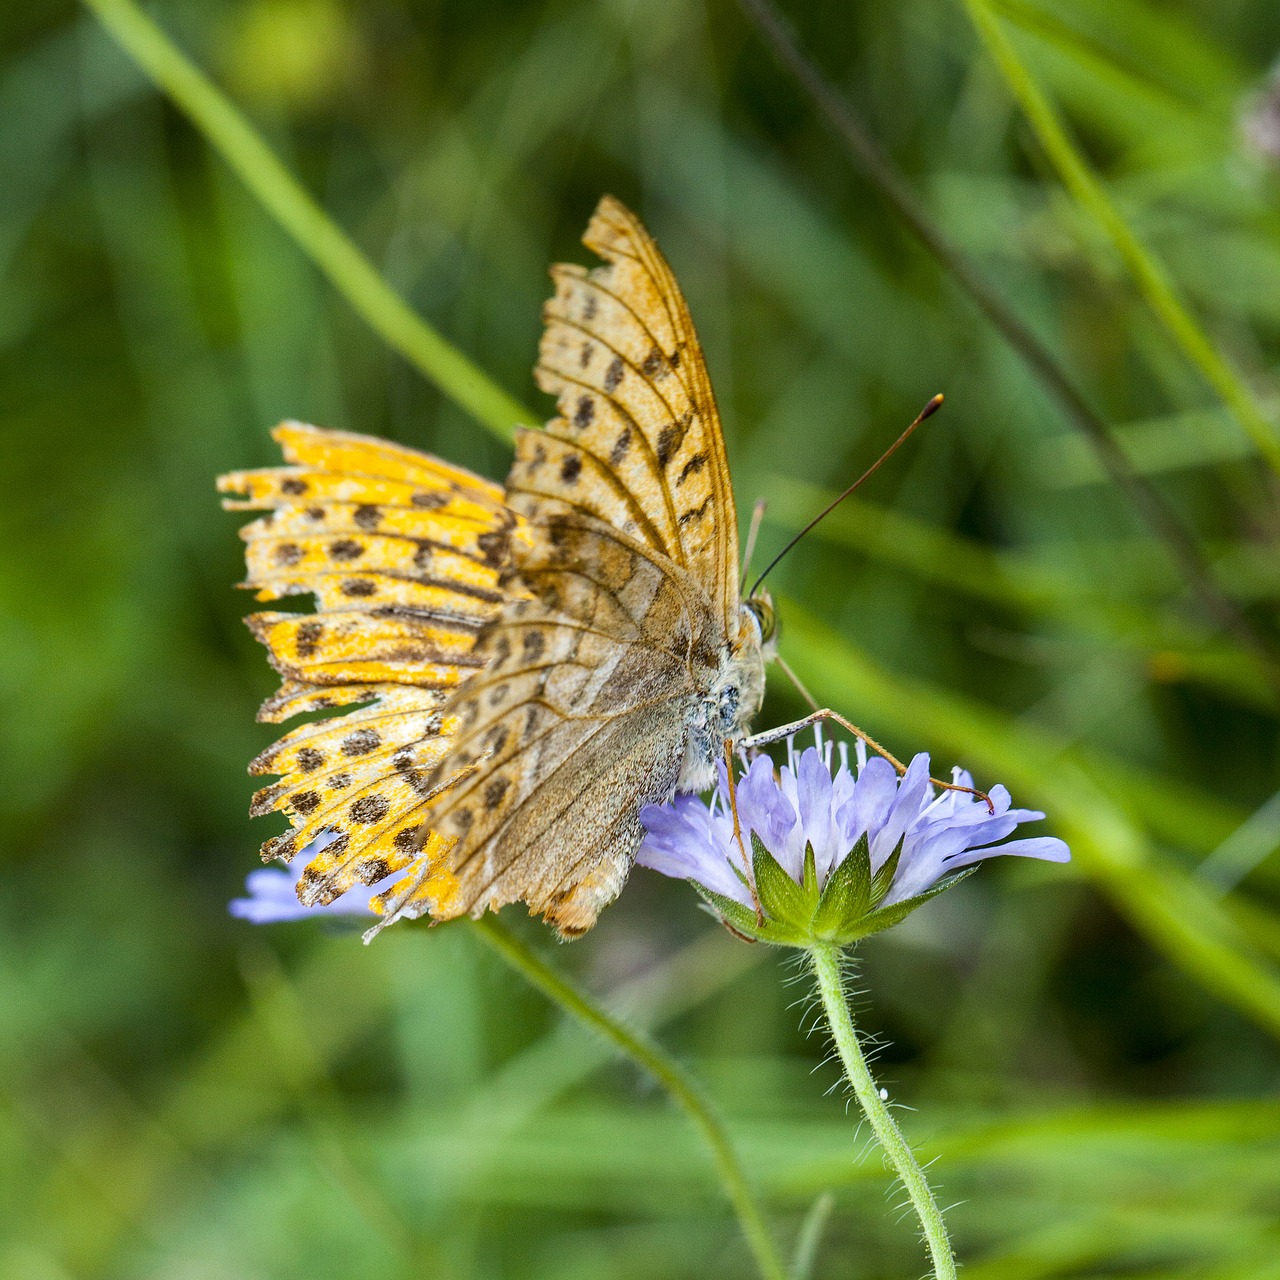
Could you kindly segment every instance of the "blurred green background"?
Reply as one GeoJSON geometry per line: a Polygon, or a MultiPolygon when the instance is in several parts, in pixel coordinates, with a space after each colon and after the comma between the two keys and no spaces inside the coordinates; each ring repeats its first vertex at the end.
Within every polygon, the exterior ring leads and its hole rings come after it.
{"type": "MultiPolygon", "coordinates": [[[[948,408],[779,571],[784,649],[820,695],[903,755],[925,748],[1044,809],[1077,853],[1070,868],[998,863],[860,952],[859,1019],[881,1041],[877,1070],[927,1160],[970,1277],[1280,1277],[1280,805],[1276,750],[1280,512],[1278,478],[1151,308],[1102,225],[1067,193],[959,0],[790,5],[796,28],[951,238],[1013,302],[1195,535],[1220,584],[1271,652],[1262,661],[1221,630],[1050,396],[859,174],[729,0],[416,3],[411,0],[187,0],[150,11],[250,115],[274,148],[403,295],[516,398],[547,410],[530,379],[551,260],[588,260],[577,239],[599,194],[611,191],[639,210],[675,265],[709,356],[742,511],[768,497],[767,552],[877,454],[936,390],[948,408]]],[[[382,344],[85,11],[50,0],[0,7],[0,798],[5,836],[0,951],[0,1275],[25,1277],[739,1277],[751,1266],[696,1138],[658,1092],[557,1016],[463,926],[392,930],[365,949],[354,932],[320,922],[256,929],[225,914],[272,823],[249,824],[246,762],[276,736],[253,715],[275,680],[245,629],[237,519],[218,510],[213,476],[275,459],[267,429],[282,416],[387,436],[503,477],[508,453],[382,344]]],[[[1084,161],[1273,422],[1280,360],[1280,124],[1267,134],[1267,73],[1280,41],[1275,0],[1001,0],[997,20],[1025,67],[1066,118],[1084,161]]],[[[675,1049],[721,1103],[786,1249],[815,1195],[837,1197],[815,1276],[909,1277],[925,1266],[912,1226],[839,1093],[793,966],[716,931],[687,888],[640,872],[591,935],[550,958],[675,1049]]],[[[798,714],[798,701],[778,686],[761,723],[798,714]]]]}

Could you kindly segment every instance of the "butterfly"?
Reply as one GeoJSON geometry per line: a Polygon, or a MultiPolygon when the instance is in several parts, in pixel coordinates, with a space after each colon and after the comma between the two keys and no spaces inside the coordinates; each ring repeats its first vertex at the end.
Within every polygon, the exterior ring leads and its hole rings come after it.
{"type": "Polygon", "coordinates": [[[673,273],[638,217],[606,195],[583,236],[603,266],[554,265],[535,380],[557,399],[558,414],[542,429],[519,429],[505,490],[427,454],[369,438],[286,422],[274,431],[288,466],[225,475],[219,488],[244,497],[226,505],[267,511],[245,529],[249,586],[265,601],[310,592],[315,613],[264,612],[247,619],[284,681],[259,714],[268,722],[335,707],[351,710],[297,727],[250,764],[251,772],[282,776],[254,797],[251,813],[287,812],[293,829],[263,845],[264,859],[313,853],[297,887],[304,904],[327,903],[352,886],[405,873],[378,901],[385,920],[426,915],[438,921],[522,901],[568,938],[584,933],[620,891],[642,838],[641,807],[710,787],[727,742],[740,743],[761,703],[775,623],[768,595],[742,599],[737,525],[723,433],[698,338],[673,273]]]}

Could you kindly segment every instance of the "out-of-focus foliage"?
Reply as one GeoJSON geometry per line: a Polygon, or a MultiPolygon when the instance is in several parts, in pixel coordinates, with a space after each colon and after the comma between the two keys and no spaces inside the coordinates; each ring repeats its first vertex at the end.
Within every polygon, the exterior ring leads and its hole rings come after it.
{"type": "MultiPolygon", "coordinates": [[[[928,748],[1046,808],[1078,852],[1071,869],[995,865],[862,950],[862,1024],[884,1040],[878,1068],[933,1169],[970,1277],[1275,1277],[1280,1247],[1280,918],[1275,687],[1202,613],[1164,553],[1042,390],[856,173],[727,0],[561,0],[502,4],[319,0],[159,3],[154,16],[249,110],[269,141],[407,298],[519,400],[541,404],[529,378],[550,260],[586,260],[576,238],[602,190],[637,206],[672,258],[708,350],[742,509],[767,496],[766,554],[942,389],[947,410],[779,571],[784,647],[821,695],[902,754],[928,748]]],[[[211,491],[216,472],[274,460],[267,428],[285,415],[393,437],[502,477],[504,450],[387,351],[89,17],[64,3],[0,7],[0,750],[5,859],[0,904],[0,1273],[26,1277],[730,1277],[750,1266],[702,1151],[678,1115],[482,951],[466,927],[391,931],[370,948],[318,924],[256,930],[224,914],[265,833],[249,826],[244,763],[274,736],[252,716],[274,680],[241,622],[240,543],[211,491]]],[[[1280,581],[1277,480],[1147,307],[1105,234],[1066,196],[957,0],[793,5],[795,26],[956,240],[1030,320],[1201,541],[1221,583],[1273,646],[1280,581]]],[[[1280,22],[1272,0],[1003,0],[994,10],[1029,72],[1062,112],[1109,196],[1269,413],[1280,359],[1280,175],[1257,139],[1280,22]]],[[[715,935],[686,888],[640,873],[591,935],[554,958],[677,1048],[723,1105],[784,1242],[824,1189],[838,1200],[815,1273],[868,1279],[918,1274],[921,1254],[837,1096],[777,955],[715,935]]],[[[763,722],[795,715],[800,703],[777,685],[763,722]]]]}

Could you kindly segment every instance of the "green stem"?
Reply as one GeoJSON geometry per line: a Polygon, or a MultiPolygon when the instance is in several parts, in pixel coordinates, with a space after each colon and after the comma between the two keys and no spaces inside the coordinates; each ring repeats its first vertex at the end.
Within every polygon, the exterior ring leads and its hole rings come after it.
{"type": "Polygon", "coordinates": [[[1158,321],[1224,401],[1272,468],[1280,473],[1280,438],[1239,374],[1217,348],[1180,297],[1167,272],[1130,227],[1071,138],[1054,105],[1041,88],[1007,36],[989,0],[963,0],[975,29],[1026,117],[1040,145],[1070,194],[1106,233],[1158,321]]]}
{"type": "Polygon", "coordinates": [[[692,1078],[653,1042],[621,1025],[586,995],[575,988],[490,914],[473,923],[476,931],[485,942],[547,998],[605,1038],[614,1048],[649,1072],[684,1111],[703,1136],[711,1150],[722,1183],[737,1216],[760,1273],[769,1280],[786,1280],[787,1275],[749,1186],[743,1168],[722,1120],[692,1078]]]}
{"type": "Polygon", "coordinates": [[[515,425],[542,420],[512,398],[423,319],[383,280],[369,260],[283,165],[237,108],[132,0],[84,0],[103,25],[149,77],[178,106],[251,191],[370,326],[452,400],[498,437],[509,442],[515,425]]]}
{"type": "Polygon", "coordinates": [[[944,1221],[923,1171],[894,1120],[871,1075],[856,1034],[842,979],[840,949],[832,944],[813,944],[809,951],[827,1021],[847,1078],[872,1129],[907,1191],[919,1219],[931,1258],[936,1280],[956,1280],[956,1266],[944,1221]]]}

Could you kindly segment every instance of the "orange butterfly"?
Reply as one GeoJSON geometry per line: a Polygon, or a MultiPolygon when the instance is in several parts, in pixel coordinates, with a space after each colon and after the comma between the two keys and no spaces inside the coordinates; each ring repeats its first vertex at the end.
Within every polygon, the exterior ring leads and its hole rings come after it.
{"type": "Polygon", "coordinates": [[[406,873],[379,901],[385,920],[426,915],[438,920],[524,901],[567,937],[583,933],[621,889],[642,836],[640,807],[710,786],[726,741],[741,742],[762,700],[773,617],[767,596],[741,601],[737,525],[722,431],[697,336],[672,272],[638,219],[615,199],[602,199],[583,238],[606,266],[555,266],[536,380],[557,397],[560,414],[540,430],[519,430],[506,490],[439,460],[386,442],[289,423],[274,431],[291,466],[226,475],[218,487],[248,497],[225,505],[268,512],[246,528],[248,582],[262,600],[312,592],[316,613],[258,613],[248,620],[284,681],[259,716],[276,722],[302,712],[348,705],[357,709],[296,728],[251,764],[251,772],[282,775],[254,797],[253,814],[286,810],[294,829],[264,844],[264,858],[291,857],[324,836],[298,885],[304,904],[327,903],[354,885],[406,873]]]}

